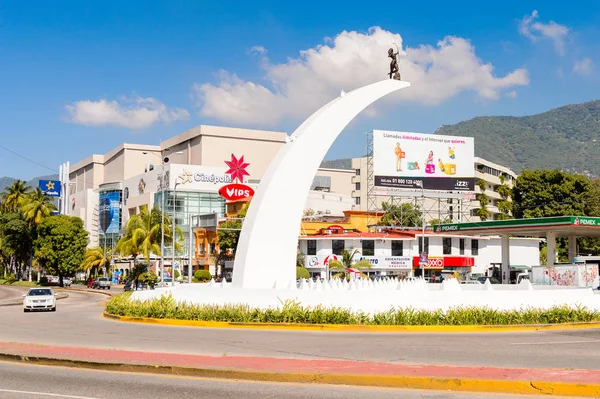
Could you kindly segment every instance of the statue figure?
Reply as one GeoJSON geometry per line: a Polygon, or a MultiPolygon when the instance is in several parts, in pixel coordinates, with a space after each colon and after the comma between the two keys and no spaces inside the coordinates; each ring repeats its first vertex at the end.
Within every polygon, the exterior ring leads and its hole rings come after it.
{"type": "Polygon", "coordinates": [[[397,55],[399,54],[399,50],[397,46],[396,47],[396,51],[395,53],[392,47],[388,51],[388,57],[392,59],[390,66],[389,78],[392,79],[392,78],[396,80],[401,80],[400,72],[399,71],[397,59],[397,55]]]}

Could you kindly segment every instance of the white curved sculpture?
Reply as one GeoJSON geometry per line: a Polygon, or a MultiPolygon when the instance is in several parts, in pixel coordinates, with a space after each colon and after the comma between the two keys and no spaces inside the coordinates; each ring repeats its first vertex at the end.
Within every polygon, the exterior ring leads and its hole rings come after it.
{"type": "Polygon", "coordinates": [[[341,132],[353,118],[365,108],[380,98],[390,93],[410,86],[410,83],[394,80],[385,80],[345,93],[321,108],[298,127],[270,164],[258,187],[249,207],[242,229],[237,249],[233,271],[233,287],[249,289],[295,288],[295,262],[301,221],[307,196],[316,173],[328,150],[341,132]]]}

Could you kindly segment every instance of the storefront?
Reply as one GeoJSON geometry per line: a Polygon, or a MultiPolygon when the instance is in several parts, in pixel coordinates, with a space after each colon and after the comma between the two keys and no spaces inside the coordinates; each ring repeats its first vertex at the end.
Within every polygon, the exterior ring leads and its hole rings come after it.
{"type": "MultiPolygon", "coordinates": [[[[441,277],[451,275],[457,272],[463,279],[467,279],[475,263],[475,258],[467,256],[429,256],[425,265],[424,266],[424,275],[425,279],[431,282],[440,282],[441,277]]],[[[412,260],[412,264],[415,276],[421,276],[420,256],[415,256],[412,260]]]]}

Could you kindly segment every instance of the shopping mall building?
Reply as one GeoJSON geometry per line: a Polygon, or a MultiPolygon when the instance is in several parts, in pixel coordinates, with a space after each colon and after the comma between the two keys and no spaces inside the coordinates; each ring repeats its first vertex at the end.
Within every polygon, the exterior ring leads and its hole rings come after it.
{"type": "MultiPolygon", "coordinates": [[[[191,216],[214,213],[221,219],[225,217],[226,203],[218,190],[231,181],[226,162],[242,164],[248,174],[244,179],[245,184],[256,189],[271,160],[287,141],[287,133],[201,125],[156,145],[123,144],[103,155],[92,155],[69,167],[68,214],[83,218],[86,229],[90,232],[90,246],[102,245],[114,248],[129,218],[138,213],[143,206],[163,208],[182,230],[185,238],[184,249],[174,254],[185,264],[189,254],[189,229],[191,216]]],[[[374,270],[383,275],[411,272],[414,268],[414,260],[419,252],[419,242],[414,232],[394,233],[368,233],[367,224],[374,222],[371,216],[365,218],[366,205],[366,191],[361,189],[373,183],[365,180],[364,157],[352,161],[352,169],[319,169],[307,198],[305,209],[306,217],[301,226],[300,248],[306,256],[306,265],[313,274],[325,272],[324,263],[326,257],[339,254],[342,248],[357,248],[374,263],[374,270]],[[360,224],[346,230],[346,235],[333,236],[321,227],[317,230],[310,231],[309,224],[347,219],[352,210],[364,216],[360,224]]],[[[425,241],[426,251],[429,247],[431,270],[456,270],[462,272],[484,273],[490,265],[500,260],[499,239],[447,237],[430,233],[425,241]]],[[[476,158],[476,178],[486,178],[491,192],[498,183],[500,174],[508,176],[511,183],[517,176],[506,168],[476,158]]],[[[514,244],[515,263],[523,264],[538,264],[537,242],[520,239],[511,241],[511,252],[514,244]]],[[[173,256],[170,248],[165,248],[165,264],[170,264],[173,256]]],[[[195,246],[194,263],[198,264],[198,245],[195,246]]]]}

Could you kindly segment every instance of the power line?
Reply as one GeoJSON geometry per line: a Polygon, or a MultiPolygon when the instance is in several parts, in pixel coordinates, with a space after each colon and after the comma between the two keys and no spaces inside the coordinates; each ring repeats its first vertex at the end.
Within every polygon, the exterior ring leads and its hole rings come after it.
{"type": "Polygon", "coordinates": [[[56,173],[58,173],[58,170],[54,169],[42,164],[35,161],[12,150],[9,149],[1,145],[0,146],[0,147],[8,152],[12,153],[12,154],[32,163],[56,173]]]}

